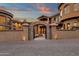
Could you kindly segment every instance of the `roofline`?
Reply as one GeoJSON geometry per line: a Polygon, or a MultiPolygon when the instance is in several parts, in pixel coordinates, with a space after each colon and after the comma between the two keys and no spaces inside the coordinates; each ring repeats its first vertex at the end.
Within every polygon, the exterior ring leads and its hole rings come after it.
{"type": "Polygon", "coordinates": [[[11,20],[18,23],[24,23],[18,20],[11,20]]]}
{"type": "Polygon", "coordinates": [[[58,8],[59,9],[62,4],[65,4],[63,3],[59,3],[58,8]]]}
{"type": "Polygon", "coordinates": [[[57,16],[61,13],[58,13],[52,16],[50,16],[50,18],[53,17],[57,16]]]}
{"type": "Polygon", "coordinates": [[[61,22],[63,22],[67,20],[76,19],[74,18],[79,18],[79,16],[75,16],[77,17],[72,17],[61,20],[61,22]]]}
{"type": "Polygon", "coordinates": [[[48,16],[43,15],[37,18],[38,19],[39,19],[43,16],[48,17],[48,16]]]}
{"type": "Polygon", "coordinates": [[[13,18],[13,14],[9,12],[4,10],[0,10],[0,14],[1,13],[8,15],[13,18]]]}

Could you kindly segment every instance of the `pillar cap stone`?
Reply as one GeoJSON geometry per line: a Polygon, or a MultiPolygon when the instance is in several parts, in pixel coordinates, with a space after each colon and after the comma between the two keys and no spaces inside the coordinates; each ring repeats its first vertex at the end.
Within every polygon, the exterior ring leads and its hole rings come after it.
{"type": "Polygon", "coordinates": [[[53,23],[51,24],[49,25],[51,26],[57,26],[59,24],[53,23]]]}
{"type": "Polygon", "coordinates": [[[29,24],[25,23],[21,25],[25,26],[23,27],[29,26],[29,24]]]}

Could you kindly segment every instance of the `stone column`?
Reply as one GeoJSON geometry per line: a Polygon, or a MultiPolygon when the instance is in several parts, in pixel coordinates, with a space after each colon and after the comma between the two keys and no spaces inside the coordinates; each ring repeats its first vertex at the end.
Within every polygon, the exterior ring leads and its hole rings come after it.
{"type": "Polygon", "coordinates": [[[47,26],[47,39],[50,39],[50,35],[49,24],[47,26]]]}
{"type": "Polygon", "coordinates": [[[29,37],[30,35],[30,40],[33,40],[33,26],[31,24],[30,29],[30,34],[29,37]]]}
{"type": "Polygon", "coordinates": [[[28,30],[29,32],[28,27],[29,26],[23,26],[23,29],[22,40],[26,41],[24,40],[29,40],[29,36],[27,35],[29,35],[28,30]]]}
{"type": "Polygon", "coordinates": [[[31,30],[30,25],[28,28],[28,37],[29,39],[27,40],[31,40],[30,36],[31,30]]]}

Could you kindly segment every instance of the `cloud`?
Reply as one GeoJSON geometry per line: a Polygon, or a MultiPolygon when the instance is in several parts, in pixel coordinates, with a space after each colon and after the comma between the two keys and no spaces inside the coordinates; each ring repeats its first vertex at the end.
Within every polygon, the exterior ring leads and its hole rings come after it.
{"type": "Polygon", "coordinates": [[[15,7],[17,6],[8,7],[4,6],[0,6],[0,10],[4,10],[9,12],[13,14],[15,18],[16,17],[21,18],[25,18],[32,15],[33,17],[32,12],[33,10],[30,8],[22,8],[24,9],[20,8],[15,7]]]}
{"type": "Polygon", "coordinates": [[[39,12],[46,14],[51,14],[49,13],[53,12],[53,10],[44,4],[40,3],[36,4],[32,4],[33,6],[33,7],[37,8],[39,12]]]}

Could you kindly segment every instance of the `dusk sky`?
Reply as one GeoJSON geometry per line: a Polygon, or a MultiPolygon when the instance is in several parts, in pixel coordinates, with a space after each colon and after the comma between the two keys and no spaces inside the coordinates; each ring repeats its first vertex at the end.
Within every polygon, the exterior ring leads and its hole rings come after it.
{"type": "Polygon", "coordinates": [[[57,4],[55,3],[0,3],[0,9],[6,10],[12,13],[13,15],[14,13],[14,17],[17,18],[21,18],[32,19],[32,20],[37,18],[38,17],[42,15],[51,16],[57,13],[58,12],[57,8],[57,4]]]}

